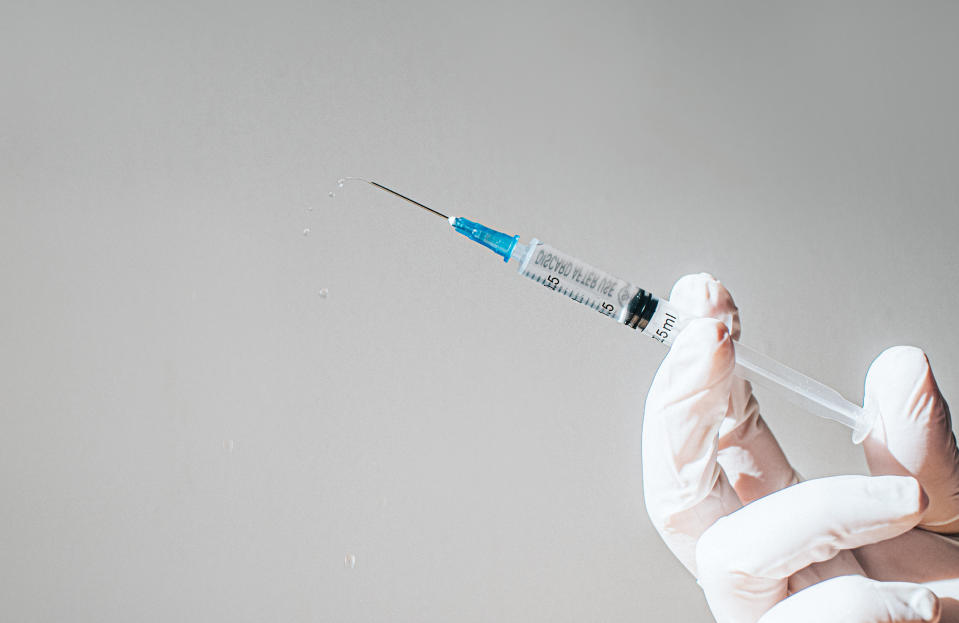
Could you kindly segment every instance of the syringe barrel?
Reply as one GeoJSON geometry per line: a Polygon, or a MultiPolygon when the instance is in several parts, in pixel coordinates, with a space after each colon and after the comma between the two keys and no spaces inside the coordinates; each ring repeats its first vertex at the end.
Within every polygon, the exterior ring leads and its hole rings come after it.
{"type": "Polygon", "coordinates": [[[684,324],[682,315],[666,301],[662,301],[649,292],[587,264],[578,259],[533,238],[529,243],[516,243],[511,258],[517,261],[519,273],[551,290],[564,295],[598,312],[632,328],[639,330],[648,336],[668,346],[684,324]]]}

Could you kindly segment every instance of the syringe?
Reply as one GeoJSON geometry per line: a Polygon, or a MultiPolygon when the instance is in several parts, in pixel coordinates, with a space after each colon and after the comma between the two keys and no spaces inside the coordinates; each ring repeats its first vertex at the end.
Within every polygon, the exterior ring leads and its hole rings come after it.
{"type": "MultiPolygon", "coordinates": [[[[517,262],[519,274],[644,334],[667,347],[671,345],[675,336],[693,317],[674,306],[667,300],[658,298],[645,290],[613,276],[533,238],[526,243],[519,242],[519,235],[511,236],[464,218],[447,216],[375,182],[353,178],[368,183],[448,220],[455,231],[488,248],[508,262],[517,262]]],[[[841,423],[853,430],[852,441],[858,445],[868,435],[876,419],[876,414],[845,399],[835,390],[752,349],[737,341],[734,346],[737,376],[777,392],[784,398],[811,413],[841,423]]]]}

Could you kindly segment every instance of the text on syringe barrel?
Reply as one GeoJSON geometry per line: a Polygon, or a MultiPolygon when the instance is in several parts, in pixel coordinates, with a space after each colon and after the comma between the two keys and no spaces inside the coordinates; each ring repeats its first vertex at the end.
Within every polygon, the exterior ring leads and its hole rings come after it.
{"type": "Polygon", "coordinates": [[[671,344],[685,320],[668,302],[662,301],[646,291],[596,268],[546,244],[536,241],[520,265],[520,273],[547,288],[563,295],[621,323],[636,329],[667,346],[671,344]]]}

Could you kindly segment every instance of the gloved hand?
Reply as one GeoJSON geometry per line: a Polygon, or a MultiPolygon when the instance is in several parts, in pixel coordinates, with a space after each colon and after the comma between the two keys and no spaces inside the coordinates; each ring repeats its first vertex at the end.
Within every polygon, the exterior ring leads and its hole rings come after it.
{"type": "Polygon", "coordinates": [[[740,332],[738,311],[725,287],[707,274],[683,276],[674,287],[669,301],[699,318],[688,325],[677,338],[656,375],[647,398],[643,430],[644,493],[649,517],[671,550],[696,577],[719,623],[824,622],[856,623],[926,621],[959,622],[959,544],[940,534],[959,532],[959,460],[949,412],[921,350],[896,346],[876,358],[866,378],[866,405],[881,414],[864,447],[872,477],[852,475],[801,482],[763,420],[749,383],[733,376],[734,343],[740,332]]]}

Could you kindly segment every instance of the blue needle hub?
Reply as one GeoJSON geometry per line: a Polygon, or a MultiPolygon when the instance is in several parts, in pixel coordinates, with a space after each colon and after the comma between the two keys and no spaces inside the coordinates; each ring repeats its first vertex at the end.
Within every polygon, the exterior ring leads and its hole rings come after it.
{"type": "Polygon", "coordinates": [[[457,232],[486,247],[504,258],[504,262],[508,262],[520,235],[513,236],[497,231],[480,224],[461,217],[449,217],[450,223],[457,232]]]}

